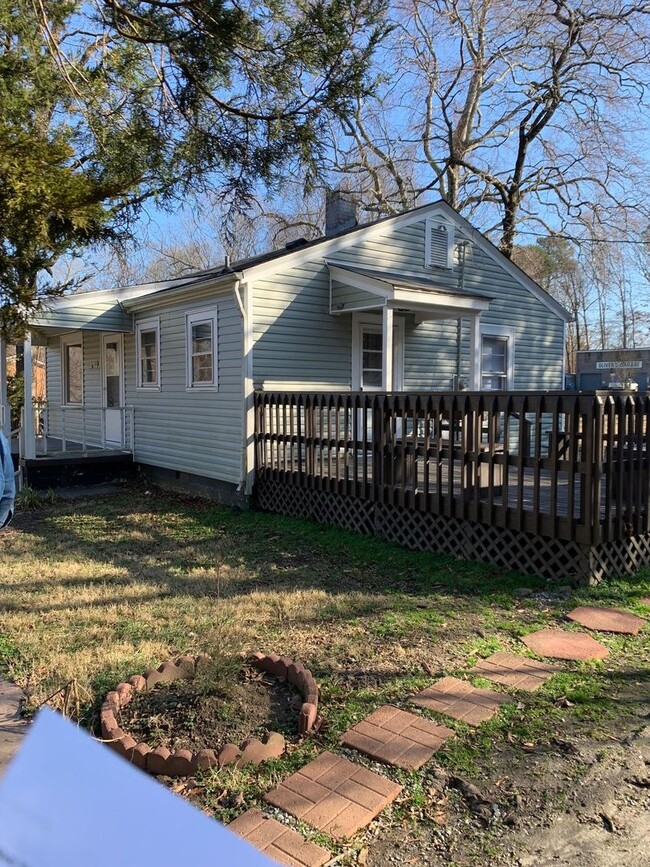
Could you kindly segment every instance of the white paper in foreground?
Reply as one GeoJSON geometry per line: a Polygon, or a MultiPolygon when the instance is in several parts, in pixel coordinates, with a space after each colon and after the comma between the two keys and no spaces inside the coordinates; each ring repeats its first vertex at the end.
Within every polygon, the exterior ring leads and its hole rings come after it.
{"type": "Polygon", "coordinates": [[[229,865],[245,867],[272,867],[277,865],[234,834],[95,741],[87,734],[52,711],[42,709],[22,746],[0,781],[0,865],[15,867],[112,867],[116,865],[170,867],[229,865]]]}

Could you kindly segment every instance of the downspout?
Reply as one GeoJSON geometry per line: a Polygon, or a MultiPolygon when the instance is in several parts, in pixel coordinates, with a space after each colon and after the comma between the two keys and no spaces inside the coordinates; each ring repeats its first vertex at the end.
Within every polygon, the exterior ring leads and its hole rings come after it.
{"type": "Polygon", "coordinates": [[[244,274],[237,274],[234,289],[234,295],[242,317],[242,383],[243,387],[242,416],[241,468],[240,481],[237,491],[248,496],[252,493],[255,467],[254,462],[254,416],[253,368],[252,363],[253,346],[252,323],[252,286],[243,280],[244,274]]]}
{"type": "MultiPolygon", "coordinates": [[[[457,320],[456,377],[456,390],[460,390],[460,386],[462,373],[462,319],[460,316],[457,320]]],[[[464,291],[465,264],[466,256],[466,251],[469,241],[464,239],[458,243],[461,251],[460,262],[459,287],[460,291],[464,291]]]]}

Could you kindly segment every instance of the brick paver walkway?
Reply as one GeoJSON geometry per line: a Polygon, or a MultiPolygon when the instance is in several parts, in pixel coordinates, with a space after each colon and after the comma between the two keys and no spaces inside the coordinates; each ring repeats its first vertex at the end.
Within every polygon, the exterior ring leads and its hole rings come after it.
{"type": "Polygon", "coordinates": [[[490,690],[474,687],[468,682],[452,677],[445,677],[415,696],[411,697],[410,701],[424,708],[436,711],[471,725],[478,725],[493,716],[497,711],[501,704],[512,700],[510,696],[505,696],[490,690]]]}
{"type": "Polygon", "coordinates": [[[324,752],[265,796],[266,801],[339,840],[348,838],[364,827],[400,793],[401,786],[352,762],[328,752],[324,752]]]}
{"type": "Polygon", "coordinates": [[[500,652],[480,661],[471,671],[471,675],[478,675],[491,680],[501,685],[527,691],[533,691],[537,689],[556,672],[560,670],[557,666],[506,652],[500,652]]]}
{"type": "Polygon", "coordinates": [[[598,631],[636,635],[646,622],[643,618],[628,612],[617,609],[586,606],[581,606],[572,610],[566,615],[568,619],[579,623],[587,628],[598,631]]]}
{"type": "Polygon", "coordinates": [[[416,770],[428,761],[445,740],[454,734],[452,730],[436,724],[431,721],[389,705],[384,705],[346,732],[340,740],[343,744],[382,762],[410,770],[416,770]]]}
{"type": "Polygon", "coordinates": [[[229,828],[270,858],[289,867],[321,867],[331,859],[331,852],[304,839],[300,834],[253,807],[229,824],[229,828]]]}
{"type": "Polygon", "coordinates": [[[523,637],[521,640],[532,650],[541,656],[571,660],[592,660],[605,658],[609,652],[606,647],[585,633],[569,632],[557,629],[544,629],[523,637]]]}

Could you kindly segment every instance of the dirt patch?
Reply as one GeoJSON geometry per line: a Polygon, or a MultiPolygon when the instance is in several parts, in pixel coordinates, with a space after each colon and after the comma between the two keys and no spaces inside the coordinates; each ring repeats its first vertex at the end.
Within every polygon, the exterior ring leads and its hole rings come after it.
{"type": "Polygon", "coordinates": [[[383,828],[368,844],[368,866],[425,864],[470,867],[615,867],[626,865],[650,866],[647,849],[650,820],[650,679],[638,675],[618,687],[611,696],[626,709],[598,726],[568,719],[550,737],[531,742],[516,739],[494,741],[476,772],[452,772],[435,765],[422,770],[422,811],[417,817],[420,823],[383,828]]]}
{"type": "Polygon", "coordinates": [[[228,686],[209,693],[204,692],[203,683],[194,678],[178,680],[167,684],[158,684],[153,690],[136,693],[131,701],[120,713],[120,725],[132,737],[153,747],[165,747],[171,750],[185,749],[196,752],[204,748],[217,749],[228,743],[239,744],[249,737],[260,737],[273,730],[289,736],[297,734],[297,718],[303,698],[288,685],[246,666],[240,673],[236,681],[228,686]]]}

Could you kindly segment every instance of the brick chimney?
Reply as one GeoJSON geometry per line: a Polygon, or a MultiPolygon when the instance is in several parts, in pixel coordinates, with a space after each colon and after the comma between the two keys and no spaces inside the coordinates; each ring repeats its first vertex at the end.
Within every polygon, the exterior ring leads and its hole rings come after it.
{"type": "Polygon", "coordinates": [[[326,236],[332,236],[357,225],[357,206],[356,199],[353,193],[340,189],[328,190],[326,194],[326,228],[325,232],[326,236]]]}

